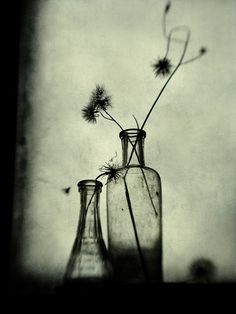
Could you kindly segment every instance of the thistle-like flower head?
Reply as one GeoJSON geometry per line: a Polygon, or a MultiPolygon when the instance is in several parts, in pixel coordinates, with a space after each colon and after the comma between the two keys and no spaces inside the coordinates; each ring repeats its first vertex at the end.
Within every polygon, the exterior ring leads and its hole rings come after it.
{"type": "Polygon", "coordinates": [[[169,75],[171,72],[172,65],[169,59],[165,57],[163,59],[159,58],[153,65],[152,63],[153,70],[155,74],[156,77],[162,75],[163,77],[169,75]]]}
{"type": "Polygon", "coordinates": [[[98,110],[93,106],[89,104],[90,105],[88,105],[83,108],[82,109],[82,116],[87,122],[96,123],[96,119],[98,116],[98,110]]]}
{"type": "Polygon", "coordinates": [[[104,86],[98,85],[97,85],[94,91],[93,90],[90,98],[89,105],[96,108],[97,110],[102,109],[106,109],[109,107],[111,107],[111,96],[108,96],[104,86]]]}
{"type": "Polygon", "coordinates": [[[119,164],[115,163],[105,163],[99,170],[104,173],[103,174],[104,176],[107,175],[108,177],[108,182],[109,182],[113,180],[116,182],[119,179],[121,175],[120,171],[121,167],[119,164]]]}
{"type": "Polygon", "coordinates": [[[97,85],[95,89],[92,92],[88,105],[82,108],[82,116],[87,122],[96,123],[96,118],[98,117],[101,110],[107,110],[108,107],[111,107],[111,96],[107,95],[107,93],[104,87],[100,85],[97,85]]]}

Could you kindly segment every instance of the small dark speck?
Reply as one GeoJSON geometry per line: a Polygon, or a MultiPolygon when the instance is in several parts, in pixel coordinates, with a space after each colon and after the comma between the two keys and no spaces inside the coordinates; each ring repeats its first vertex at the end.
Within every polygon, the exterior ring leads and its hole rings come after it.
{"type": "Polygon", "coordinates": [[[125,209],[121,208],[122,211],[125,209]]]}
{"type": "Polygon", "coordinates": [[[156,192],[157,196],[159,195],[159,192],[156,192]]]}
{"type": "Polygon", "coordinates": [[[62,191],[66,194],[68,195],[70,192],[71,187],[67,187],[69,188],[63,188],[62,191]]]}

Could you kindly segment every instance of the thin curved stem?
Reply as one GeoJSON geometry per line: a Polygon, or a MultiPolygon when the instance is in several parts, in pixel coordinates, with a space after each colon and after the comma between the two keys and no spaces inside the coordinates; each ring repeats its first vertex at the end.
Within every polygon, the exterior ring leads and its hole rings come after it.
{"type": "Polygon", "coordinates": [[[106,119],[112,121],[114,121],[110,118],[107,118],[105,115],[104,116],[102,112],[100,112],[101,116],[106,119]]]}
{"type": "Polygon", "coordinates": [[[164,58],[167,58],[168,52],[169,54],[170,42],[171,36],[168,36],[167,39],[167,46],[165,56],[164,58]]]}
{"type": "Polygon", "coordinates": [[[139,124],[135,116],[133,115],[132,115],[135,120],[137,127],[138,130],[139,128],[139,124]]]}
{"type": "Polygon", "coordinates": [[[175,41],[180,43],[184,43],[186,41],[181,39],[176,38],[172,38],[173,33],[179,31],[183,30],[184,29],[188,31],[189,32],[190,32],[189,28],[186,26],[184,25],[180,26],[182,25],[178,26],[177,26],[171,29],[167,38],[167,45],[165,57],[166,58],[169,52],[171,41],[175,41]]]}
{"type": "MultiPolygon", "coordinates": [[[[190,30],[188,26],[186,25],[179,25],[174,27],[170,30],[169,35],[170,36],[172,36],[173,33],[177,31],[181,31],[181,29],[184,31],[186,31],[190,33],[190,30]]],[[[172,38],[172,40],[180,43],[185,43],[186,41],[186,40],[178,38],[174,38],[176,37],[172,38]]]]}
{"type": "MultiPolygon", "coordinates": [[[[178,38],[172,38],[173,33],[177,31],[181,31],[181,29],[185,29],[184,28],[190,32],[189,28],[187,26],[183,25],[181,26],[177,26],[173,28],[170,32],[168,36],[167,35],[165,36],[167,39],[167,45],[165,57],[166,58],[169,52],[171,41],[180,42],[178,43],[183,43],[186,41],[178,38]]],[[[200,58],[204,55],[205,51],[204,53],[200,53],[200,54],[192,58],[185,61],[186,62],[181,62],[181,65],[184,65],[192,62],[200,58]]]]}
{"type": "Polygon", "coordinates": [[[204,54],[199,54],[199,55],[190,59],[186,60],[186,61],[181,63],[181,67],[183,65],[185,65],[189,63],[193,62],[198,59],[202,57],[203,55],[204,54]]]}
{"type": "MultiPolygon", "coordinates": [[[[96,192],[96,187],[89,201],[85,211],[85,217],[87,213],[89,207],[96,192]]],[[[98,175],[95,179],[96,182],[100,177],[101,177],[105,175],[103,172],[102,174],[98,175]]]]}
{"type": "Polygon", "coordinates": [[[153,202],[150,190],[148,184],[146,177],[146,176],[142,167],[140,167],[144,180],[148,193],[151,203],[152,206],[154,211],[155,215],[158,216],[158,213],[153,202]]]}
{"type": "Polygon", "coordinates": [[[95,178],[96,182],[100,177],[104,176],[104,173],[103,173],[99,175],[95,178]]]}
{"type": "Polygon", "coordinates": [[[111,119],[112,120],[116,123],[121,130],[123,130],[122,126],[121,126],[115,118],[112,118],[114,117],[110,115],[106,110],[106,109],[103,108],[103,110],[111,119]]]}
{"type": "Polygon", "coordinates": [[[186,60],[186,61],[181,63],[181,65],[184,65],[192,62],[202,57],[203,55],[204,54],[199,54],[199,55],[190,59],[186,60]]]}
{"type": "Polygon", "coordinates": [[[163,16],[162,21],[162,25],[163,35],[166,39],[167,38],[166,27],[166,15],[168,14],[164,13],[163,16]]]}

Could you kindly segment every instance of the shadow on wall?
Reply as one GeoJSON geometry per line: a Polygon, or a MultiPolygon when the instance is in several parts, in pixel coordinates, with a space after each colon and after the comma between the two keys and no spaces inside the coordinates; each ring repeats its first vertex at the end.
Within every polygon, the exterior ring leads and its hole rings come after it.
{"type": "Polygon", "coordinates": [[[212,261],[206,258],[200,258],[193,261],[189,268],[189,282],[192,283],[211,283],[215,281],[216,281],[216,267],[212,261]]]}

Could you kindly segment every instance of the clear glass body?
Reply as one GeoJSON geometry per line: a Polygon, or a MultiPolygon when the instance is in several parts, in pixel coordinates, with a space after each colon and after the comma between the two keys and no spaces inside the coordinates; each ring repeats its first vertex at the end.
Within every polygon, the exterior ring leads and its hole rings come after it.
{"type": "Polygon", "coordinates": [[[100,220],[99,209],[99,197],[102,187],[102,182],[95,180],[82,180],[78,184],[80,195],[81,210],[77,233],[67,267],[65,278],[65,284],[71,283],[92,282],[102,282],[110,279],[111,273],[111,267],[107,250],[103,238],[100,220]]]}
{"type": "Polygon", "coordinates": [[[111,258],[113,263],[114,277],[115,281],[128,282],[162,282],[162,218],[161,180],[159,174],[154,170],[144,165],[144,153],[143,149],[144,143],[144,138],[146,134],[143,130],[131,129],[120,132],[123,151],[123,167],[118,171],[119,175],[117,180],[108,180],[107,187],[108,246],[111,258]],[[130,157],[134,144],[137,140],[136,149],[131,159],[130,157]]]}

